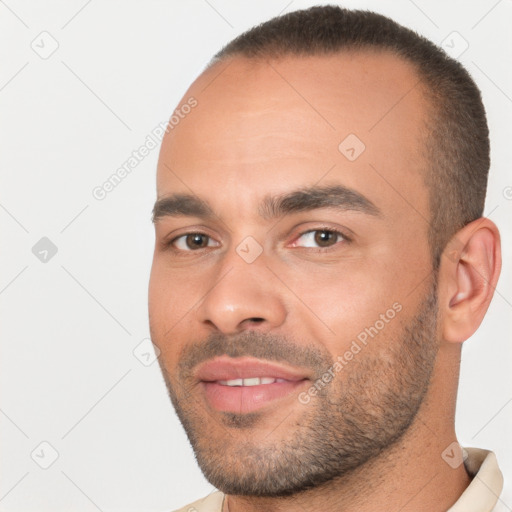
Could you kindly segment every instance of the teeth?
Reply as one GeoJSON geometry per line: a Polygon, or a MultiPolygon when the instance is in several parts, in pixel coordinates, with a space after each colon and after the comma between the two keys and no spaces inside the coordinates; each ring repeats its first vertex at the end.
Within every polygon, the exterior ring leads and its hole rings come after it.
{"type": "Polygon", "coordinates": [[[233,386],[243,386],[243,379],[234,379],[230,380],[224,381],[220,381],[218,382],[222,385],[233,386]]]}
{"type": "Polygon", "coordinates": [[[261,379],[256,377],[254,378],[243,379],[243,385],[246,386],[251,386],[260,385],[261,383],[261,379]]]}
{"type": "Polygon", "coordinates": [[[263,378],[254,377],[254,378],[239,379],[225,380],[218,381],[219,384],[227,386],[254,386],[264,384],[271,384],[275,382],[284,382],[284,379],[279,379],[263,377],[263,378]]]}

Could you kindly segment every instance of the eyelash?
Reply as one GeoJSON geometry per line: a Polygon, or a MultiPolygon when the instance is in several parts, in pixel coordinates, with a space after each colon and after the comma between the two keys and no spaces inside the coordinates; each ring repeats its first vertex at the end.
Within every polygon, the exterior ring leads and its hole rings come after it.
{"type": "MultiPolygon", "coordinates": [[[[323,252],[321,253],[329,252],[336,249],[341,242],[349,243],[353,240],[342,231],[329,227],[317,227],[319,228],[309,229],[300,233],[294,240],[295,241],[310,233],[321,232],[328,232],[333,234],[342,238],[342,240],[337,241],[334,245],[326,247],[296,247],[298,248],[302,248],[312,252],[323,252]]],[[[185,250],[176,248],[174,244],[180,239],[192,235],[198,235],[206,237],[211,240],[213,238],[207,234],[199,231],[192,231],[180,235],[165,243],[165,246],[173,251],[173,252],[182,254],[200,252],[201,249],[208,249],[209,247],[201,248],[195,249],[197,250],[189,249],[185,250]]]]}

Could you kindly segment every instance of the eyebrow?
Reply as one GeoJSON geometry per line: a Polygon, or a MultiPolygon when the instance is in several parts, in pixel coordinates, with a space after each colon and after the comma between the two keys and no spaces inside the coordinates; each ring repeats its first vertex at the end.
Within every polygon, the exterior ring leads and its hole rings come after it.
{"type": "MultiPolygon", "coordinates": [[[[374,216],[381,216],[381,211],[374,203],[360,193],[341,185],[323,186],[316,186],[303,188],[281,195],[266,195],[260,204],[258,210],[259,215],[266,220],[274,219],[286,215],[323,208],[334,209],[342,211],[355,211],[374,216]]],[[[157,200],[153,209],[153,222],[163,217],[186,216],[193,216],[206,219],[216,218],[217,216],[207,201],[191,194],[173,194],[157,200]]]]}

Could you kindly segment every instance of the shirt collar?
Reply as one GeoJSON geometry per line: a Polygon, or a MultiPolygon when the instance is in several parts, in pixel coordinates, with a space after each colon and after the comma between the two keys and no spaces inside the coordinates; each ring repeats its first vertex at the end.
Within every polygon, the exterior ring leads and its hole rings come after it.
{"type": "Polygon", "coordinates": [[[503,476],[498,466],[496,457],[493,452],[476,448],[465,448],[464,451],[466,456],[464,462],[466,470],[472,479],[470,484],[457,501],[447,512],[491,512],[499,499],[503,486],[503,476]]]}

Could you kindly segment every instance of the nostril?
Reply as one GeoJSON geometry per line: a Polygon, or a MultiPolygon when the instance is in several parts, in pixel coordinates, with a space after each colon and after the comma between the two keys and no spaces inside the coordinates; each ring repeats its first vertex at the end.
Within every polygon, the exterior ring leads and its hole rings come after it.
{"type": "Polygon", "coordinates": [[[264,319],[263,318],[255,317],[253,318],[249,318],[248,320],[255,323],[260,323],[264,321],[264,319]]]}

